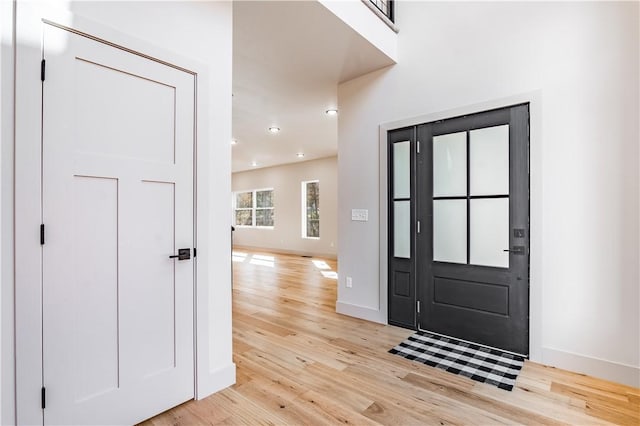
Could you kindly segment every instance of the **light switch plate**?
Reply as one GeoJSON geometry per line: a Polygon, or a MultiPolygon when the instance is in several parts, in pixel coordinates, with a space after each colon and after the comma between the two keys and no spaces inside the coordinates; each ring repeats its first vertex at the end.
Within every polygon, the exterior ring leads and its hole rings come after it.
{"type": "Polygon", "coordinates": [[[352,209],[352,218],[351,216],[352,221],[368,221],[368,210],[366,209],[352,209]]]}

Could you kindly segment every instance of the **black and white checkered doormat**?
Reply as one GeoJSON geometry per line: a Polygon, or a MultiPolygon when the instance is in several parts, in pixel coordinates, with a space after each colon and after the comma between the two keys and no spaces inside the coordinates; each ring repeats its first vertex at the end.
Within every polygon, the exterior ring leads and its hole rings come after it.
{"type": "Polygon", "coordinates": [[[473,380],[490,384],[509,391],[513,389],[517,376],[524,363],[524,357],[447,337],[425,332],[417,332],[388,352],[457,374],[468,377],[473,380]]]}

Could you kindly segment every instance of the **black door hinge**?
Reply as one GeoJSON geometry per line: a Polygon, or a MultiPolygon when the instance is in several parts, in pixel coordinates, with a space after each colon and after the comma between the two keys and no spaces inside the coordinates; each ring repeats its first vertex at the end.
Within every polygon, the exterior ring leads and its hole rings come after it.
{"type": "Polygon", "coordinates": [[[42,387],[41,390],[41,403],[42,409],[45,409],[46,405],[45,400],[46,402],[46,392],[45,387],[42,387]]]}
{"type": "Polygon", "coordinates": [[[40,244],[43,245],[45,244],[45,226],[46,225],[42,224],[40,226],[40,244]]]}
{"type": "Polygon", "coordinates": [[[41,64],[41,81],[45,81],[45,59],[42,59],[41,64]]]}
{"type": "Polygon", "coordinates": [[[196,248],[194,246],[193,251],[193,257],[195,258],[197,254],[196,248]]]}

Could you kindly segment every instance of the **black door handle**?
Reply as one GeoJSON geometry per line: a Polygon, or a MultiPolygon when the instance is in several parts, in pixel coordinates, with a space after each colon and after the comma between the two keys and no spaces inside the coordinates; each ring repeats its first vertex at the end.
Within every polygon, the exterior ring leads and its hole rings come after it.
{"type": "Polygon", "coordinates": [[[525,247],[523,246],[515,246],[511,249],[506,249],[502,251],[512,253],[514,254],[517,255],[524,255],[525,253],[525,247]]]}
{"type": "Polygon", "coordinates": [[[178,254],[169,256],[170,259],[174,259],[176,258],[179,260],[187,260],[191,258],[191,253],[189,248],[178,249],[178,254]]]}

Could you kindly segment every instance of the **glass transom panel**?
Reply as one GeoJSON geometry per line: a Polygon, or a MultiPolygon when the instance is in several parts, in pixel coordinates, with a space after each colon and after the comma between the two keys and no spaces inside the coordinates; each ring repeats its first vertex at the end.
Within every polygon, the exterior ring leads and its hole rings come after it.
{"type": "Polygon", "coordinates": [[[497,126],[479,129],[470,131],[470,141],[469,145],[470,155],[470,196],[491,195],[509,195],[509,125],[497,126]]]}
{"type": "Polygon", "coordinates": [[[457,132],[433,137],[433,196],[437,197],[442,196],[467,196],[467,163],[466,132],[457,132]]]}

